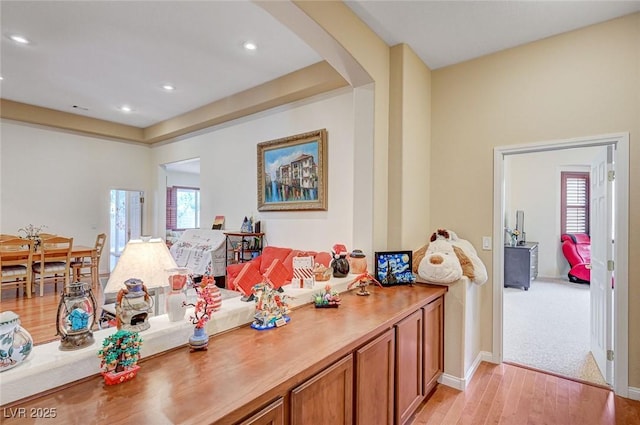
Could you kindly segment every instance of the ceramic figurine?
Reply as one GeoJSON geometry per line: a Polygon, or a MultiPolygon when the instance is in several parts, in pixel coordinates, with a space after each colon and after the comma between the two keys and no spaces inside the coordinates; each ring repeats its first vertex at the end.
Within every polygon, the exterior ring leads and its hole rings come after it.
{"type": "Polygon", "coordinates": [[[20,326],[19,316],[14,311],[5,311],[0,313],[0,372],[10,369],[24,362],[31,352],[33,345],[33,340],[31,336],[25,329],[20,326]]]}
{"type": "Polygon", "coordinates": [[[259,330],[264,330],[271,329],[282,326],[290,321],[289,313],[289,309],[287,301],[287,296],[281,293],[271,285],[270,281],[266,280],[261,283],[257,284],[253,287],[253,291],[256,302],[254,320],[250,327],[259,330]]]}
{"type": "Polygon", "coordinates": [[[339,296],[337,291],[333,291],[331,285],[326,284],[324,292],[315,294],[313,300],[316,308],[337,308],[340,304],[341,300],[339,296]]]}
{"type": "Polygon", "coordinates": [[[367,272],[367,262],[365,254],[360,250],[355,249],[351,253],[348,259],[350,267],[350,273],[359,275],[367,272]]]}
{"type": "Polygon", "coordinates": [[[370,274],[367,272],[359,275],[346,286],[348,290],[353,288],[354,286],[359,288],[359,291],[355,294],[362,296],[367,296],[371,294],[365,288],[372,282],[379,286],[379,287],[383,287],[381,283],[377,280],[370,274]]]}
{"type": "Polygon", "coordinates": [[[152,310],[152,302],[147,289],[142,280],[135,278],[131,278],[124,282],[126,288],[120,289],[116,298],[116,308],[117,328],[129,331],[136,332],[144,331],[150,327],[148,318],[152,310]]]}
{"type": "Polygon", "coordinates": [[[333,269],[333,276],[338,278],[342,277],[346,277],[349,273],[350,268],[349,263],[347,259],[347,250],[345,246],[341,244],[335,244],[332,249],[332,256],[333,258],[330,265],[333,269]]]}
{"type": "Polygon", "coordinates": [[[166,311],[170,322],[174,322],[183,320],[186,312],[186,296],[184,289],[189,280],[188,268],[173,268],[168,270],[169,276],[168,278],[170,291],[166,297],[166,311]]]}

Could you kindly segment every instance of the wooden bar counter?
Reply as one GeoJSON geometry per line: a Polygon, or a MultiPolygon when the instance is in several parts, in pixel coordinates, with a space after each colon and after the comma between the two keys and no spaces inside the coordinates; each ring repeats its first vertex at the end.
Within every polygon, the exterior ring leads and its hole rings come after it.
{"type": "MultiPolygon", "coordinates": [[[[234,330],[211,337],[207,351],[192,352],[185,346],[140,361],[141,368],[135,380],[107,387],[100,376],[95,376],[36,397],[2,406],[2,423],[13,424],[53,423],[76,424],[232,424],[236,423],[277,424],[295,424],[296,419],[294,395],[324,372],[340,367],[345,374],[345,402],[342,408],[349,419],[339,422],[358,423],[358,378],[360,351],[387,334],[389,347],[398,347],[402,345],[397,339],[401,334],[399,325],[420,312],[426,335],[435,333],[433,342],[418,337],[422,345],[436,350],[435,368],[442,371],[442,301],[446,288],[418,284],[411,286],[381,288],[369,286],[370,296],[357,296],[355,290],[341,294],[342,304],[339,308],[316,309],[311,303],[291,311],[291,320],[286,326],[268,331],[257,331],[246,325],[234,330]],[[276,402],[274,413],[259,413],[276,402]],[[429,311],[436,311],[437,315],[427,316],[429,311]],[[435,310],[428,306],[440,306],[435,310]]],[[[394,381],[396,398],[401,395],[400,376],[391,382],[389,401],[393,406],[394,381]]],[[[426,384],[418,389],[424,399],[429,389],[426,384]]],[[[399,414],[385,422],[399,423],[399,414]]],[[[394,373],[393,363],[389,363],[391,378],[394,373]]],[[[434,376],[429,376],[427,381],[435,385],[434,376]]],[[[419,371],[430,368],[418,366],[419,371]]],[[[313,407],[306,402],[305,408],[313,407]]]]}

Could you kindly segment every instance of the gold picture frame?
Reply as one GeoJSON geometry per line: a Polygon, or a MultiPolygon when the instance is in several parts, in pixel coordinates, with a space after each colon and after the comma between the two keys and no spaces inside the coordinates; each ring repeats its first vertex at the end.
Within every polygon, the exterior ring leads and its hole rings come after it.
{"type": "Polygon", "coordinates": [[[258,211],[327,210],[327,129],[313,131],[257,144],[257,177],[258,211]]]}

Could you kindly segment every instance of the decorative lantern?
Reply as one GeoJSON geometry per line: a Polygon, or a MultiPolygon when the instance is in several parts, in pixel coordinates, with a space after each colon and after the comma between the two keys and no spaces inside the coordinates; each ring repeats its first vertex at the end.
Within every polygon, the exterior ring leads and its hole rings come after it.
{"type": "Polygon", "coordinates": [[[82,282],[74,282],[67,286],[61,296],[58,308],[56,323],[57,335],[61,335],[61,341],[59,349],[66,351],[78,349],[91,345],[94,341],[93,334],[91,330],[95,324],[96,320],[95,312],[96,310],[96,301],[91,290],[91,284],[82,282]]]}
{"type": "Polygon", "coordinates": [[[124,282],[126,288],[121,289],[118,293],[116,300],[116,310],[117,328],[133,332],[138,332],[143,331],[149,328],[150,324],[148,320],[149,314],[151,313],[153,304],[146,287],[141,279],[131,278],[124,282]]]}

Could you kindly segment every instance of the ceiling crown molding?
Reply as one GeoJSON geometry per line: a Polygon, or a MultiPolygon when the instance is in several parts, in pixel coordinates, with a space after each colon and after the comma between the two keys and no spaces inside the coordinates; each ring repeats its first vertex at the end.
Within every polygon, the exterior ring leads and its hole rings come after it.
{"type": "Polygon", "coordinates": [[[347,86],[347,81],[333,68],[326,61],[322,61],[263,84],[206,105],[181,115],[145,128],[140,128],[37,106],[26,104],[5,99],[0,99],[0,118],[57,128],[105,138],[148,144],[152,144],[165,141],[232,120],[347,86]]]}

